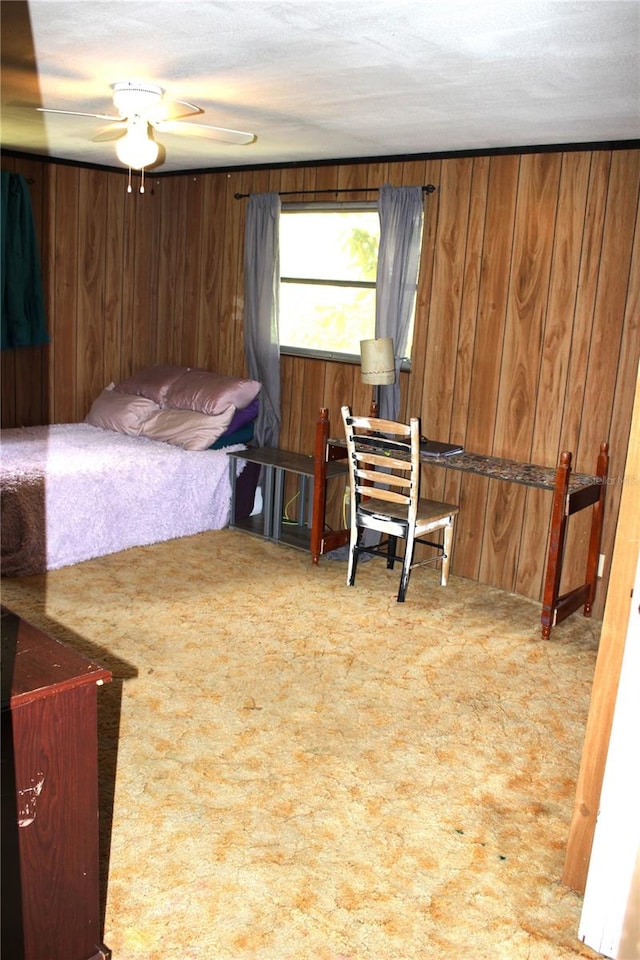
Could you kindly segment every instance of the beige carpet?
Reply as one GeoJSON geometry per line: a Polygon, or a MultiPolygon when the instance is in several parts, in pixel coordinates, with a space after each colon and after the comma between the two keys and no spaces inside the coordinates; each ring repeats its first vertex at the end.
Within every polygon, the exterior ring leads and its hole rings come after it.
{"type": "Polygon", "coordinates": [[[237,960],[554,960],[598,956],[576,940],[582,898],[560,885],[600,626],[577,614],[553,631],[550,643],[540,640],[539,605],[456,577],[442,589],[432,568],[414,571],[405,605],[395,603],[398,576],[378,560],[360,566],[356,588],[345,586],[345,563],[324,561],[315,569],[306,554],[227,530],[107,557],[37,578],[2,582],[3,603],[94,656],[114,671],[115,682],[101,690],[103,845],[108,847],[110,753],[121,712],[106,905],[105,940],[117,960],[237,960]]]}

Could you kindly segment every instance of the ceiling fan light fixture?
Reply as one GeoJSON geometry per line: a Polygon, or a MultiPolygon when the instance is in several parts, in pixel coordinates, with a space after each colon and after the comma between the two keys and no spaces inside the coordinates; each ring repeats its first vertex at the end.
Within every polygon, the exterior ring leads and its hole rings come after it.
{"type": "MultiPolygon", "coordinates": [[[[156,164],[160,155],[160,146],[154,141],[154,130],[203,138],[224,143],[241,145],[253,143],[257,139],[255,134],[206,124],[186,122],[192,117],[206,112],[200,107],[185,100],[166,98],[164,88],[156,84],[139,80],[125,80],[111,84],[113,104],[117,115],[42,107],[35,107],[41,112],[66,115],[106,121],[108,125],[99,130],[91,141],[98,142],[117,139],[116,154],[121,163],[129,170],[129,193],[131,184],[131,170],[142,171],[141,183],[144,183],[144,169],[156,164]]],[[[145,192],[141,184],[140,192],[145,192]]]]}
{"type": "Polygon", "coordinates": [[[162,99],[165,90],[160,86],[142,81],[128,80],[130,81],[120,81],[112,84],[114,105],[122,117],[126,117],[134,115],[141,115],[153,105],[162,99]]]}
{"type": "Polygon", "coordinates": [[[132,169],[140,170],[153,164],[157,159],[159,151],[159,145],[151,138],[147,121],[134,121],[129,124],[126,135],[116,142],[116,153],[120,161],[126,166],[132,169]]]}

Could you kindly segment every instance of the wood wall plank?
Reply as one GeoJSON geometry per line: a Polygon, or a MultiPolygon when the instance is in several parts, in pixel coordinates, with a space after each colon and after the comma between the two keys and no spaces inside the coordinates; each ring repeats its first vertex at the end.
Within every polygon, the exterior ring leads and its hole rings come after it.
{"type": "MultiPolygon", "coordinates": [[[[510,269],[504,269],[511,261],[520,160],[518,156],[490,157],[488,175],[482,182],[486,184],[485,215],[482,235],[477,237],[478,246],[476,255],[480,258],[480,280],[464,445],[471,452],[494,452],[493,444],[507,310],[510,269]]],[[[475,578],[489,575],[481,572],[481,568],[491,485],[482,478],[464,475],[460,484],[460,498],[461,510],[457,520],[456,547],[453,569],[468,577],[475,578]]]]}
{"type": "Polygon", "coordinates": [[[83,419],[88,412],[92,401],[104,388],[106,375],[104,362],[105,314],[105,278],[106,262],[108,181],[99,170],[83,170],[80,175],[78,204],[79,211],[91,211],[91,215],[79,216],[78,227],[78,297],[77,306],[79,314],[76,343],[75,382],[77,393],[76,407],[78,419],[83,419]]]}
{"type": "MultiPolygon", "coordinates": [[[[126,195],[123,176],[119,174],[109,173],[107,177],[106,207],[109,213],[105,218],[104,335],[103,339],[104,361],[104,386],[111,382],[117,382],[124,378],[123,362],[124,358],[123,341],[122,286],[123,281],[122,260],[126,195]]],[[[95,397],[89,397],[91,402],[95,397]]]]}
{"type": "Polygon", "coordinates": [[[466,440],[470,395],[474,361],[474,351],[477,333],[477,324],[482,276],[482,254],[486,215],[488,183],[490,168],[489,158],[474,158],[470,186],[467,232],[465,244],[459,331],[450,437],[450,441],[464,444],[466,440]]]}
{"type": "Polygon", "coordinates": [[[563,448],[574,449],[572,440],[563,438],[565,396],[569,385],[568,372],[574,341],[581,337],[580,329],[575,330],[575,323],[579,276],[588,195],[590,156],[584,152],[562,155],[554,229],[553,252],[543,338],[538,391],[545,399],[545,404],[536,405],[531,454],[532,461],[538,463],[555,463],[563,448]]]}
{"type": "Polygon", "coordinates": [[[528,461],[531,455],[531,438],[538,405],[543,408],[543,416],[548,415],[546,394],[537,395],[543,337],[543,323],[547,302],[559,175],[560,155],[539,154],[522,157],[517,198],[517,212],[511,261],[509,291],[496,423],[494,435],[494,454],[528,461]]]}
{"type": "Polygon", "coordinates": [[[188,251],[187,197],[189,180],[185,177],[173,178],[157,178],[153,185],[154,194],[158,196],[161,205],[160,234],[158,240],[158,280],[156,342],[157,356],[176,363],[182,363],[182,343],[185,320],[184,306],[185,300],[186,267],[188,251]]]}
{"type": "Polygon", "coordinates": [[[462,159],[443,166],[441,178],[437,237],[434,252],[433,291],[446,291],[446,296],[438,298],[437,304],[431,304],[426,346],[426,361],[424,365],[424,381],[423,404],[420,414],[424,433],[435,439],[449,440],[453,413],[453,388],[455,384],[463,287],[463,281],[473,165],[472,159],[462,159]],[[432,322],[431,315],[437,309],[437,323],[432,322]]]}
{"type": "MultiPolygon", "coordinates": [[[[470,185],[467,232],[465,244],[459,328],[456,355],[455,375],[452,392],[452,412],[448,440],[465,445],[470,402],[470,395],[481,280],[482,244],[486,214],[487,193],[490,164],[488,157],[476,157],[473,162],[472,177],[470,185]]],[[[459,559],[463,558],[464,568],[477,576],[478,551],[473,547],[477,531],[467,523],[462,524],[456,523],[454,550],[459,559]]],[[[467,493],[468,485],[463,494],[464,475],[456,471],[447,471],[442,493],[445,502],[461,503],[467,493]]],[[[484,503],[486,499],[487,488],[476,482],[477,492],[484,503]]],[[[474,512],[465,510],[465,514],[469,519],[474,512]]]]}
{"type": "Polygon", "coordinates": [[[235,252],[226,248],[226,195],[219,190],[220,184],[209,177],[202,177],[203,191],[203,206],[201,239],[202,251],[200,286],[200,298],[198,316],[198,363],[208,369],[220,369],[218,358],[224,351],[224,340],[230,336],[229,300],[232,295],[234,275],[228,269],[229,261],[235,252]]]}
{"type": "MultiPolygon", "coordinates": [[[[538,408],[543,408],[543,418],[549,417],[548,396],[538,390],[554,231],[561,156],[537,154],[521,159],[507,309],[494,440],[494,454],[525,461],[531,460],[533,429],[538,408]]],[[[486,508],[489,537],[485,542],[481,564],[481,576],[510,590],[516,589],[518,564],[525,522],[526,490],[520,489],[517,496],[503,484],[490,484],[486,508]]],[[[523,566],[520,579],[523,584],[531,577],[531,567],[523,566]]],[[[530,497],[532,510],[538,505],[538,497],[530,497]]]]}
{"type": "MultiPolygon", "coordinates": [[[[553,252],[540,362],[540,374],[537,390],[530,461],[541,464],[557,464],[562,449],[569,449],[561,441],[564,418],[564,402],[568,387],[568,371],[574,335],[574,327],[581,251],[587,199],[590,159],[588,154],[576,153],[562,155],[554,229],[553,252]],[[544,403],[537,403],[537,396],[544,398],[544,403]]],[[[539,596],[544,577],[550,521],[547,495],[534,490],[527,493],[522,529],[521,554],[515,590],[530,596],[539,596]]],[[[576,338],[580,338],[580,331],[575,331],[576,338]]]]}
{"type": "MultiPolygon", "coordinates": [[[[198,341],[199,337],[200,301],[200,294],[203,272],[206,268],[203,259],[203,246],[200,234],[205,225],[205,219],[202,214],[203,208],[203,177],[187,176],[186,215],[185,226],[185,260],[184,265],[181,352],[180,362],[184,365],[195,366],[199,365],[198,341]]],[[[173,274],[167,276],[167,282],[172,282],[173,274]]]]}
{"type": "Polygon", "coordinates": [[[50,241],[52,241],[53,257],[51,274],[54,291],[53,295],[55,308],[51,322],[51,348],[53,364],[52,401],[52,422],[73,422],[81,418],[76,379],[76,369],[78,329],[83,320],[78,313],[79,287],[79,260],[77,255],[79,236],[79,210],[78,206],[80,175],[80,168],[57,166],[54,170],[54,191],[50,241]]]}

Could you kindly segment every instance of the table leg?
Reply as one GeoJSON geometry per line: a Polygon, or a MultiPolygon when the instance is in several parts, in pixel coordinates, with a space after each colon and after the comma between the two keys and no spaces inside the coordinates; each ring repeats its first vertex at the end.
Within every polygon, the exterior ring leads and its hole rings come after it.
{"type": "Polygon", "coordinates": [[[547,564],[543,597],[543,602],[541,619],[543,639],[549,639],[551,630],[556,621],[556,606],[559,593],[566,533],[566,499],[568,488],[572,457],[570,452],[565,451],[561,455],[560,464],[557,471],[554,490],[547,564]]]}
{"type": "Polygon", "coordinates": [[[308,484],[308,480],[309,478],[304,475],[299,475],[299,501],[297,515],[297,522],[298,526],[304,526],[306,522],[307,510],[308,484]]]}
{"type": "Polygon", "coordinates": [[[608,443],[602,442],[600,449],[596,473],[600,483],[600,496],[593,508],[589,545],[586,578],[588,593],[584,608],[585,617],[591,615],[597,582],[598,566],[604,516],[604,507],[608,473],[608,443]]]}
{"type": "Polygon", "coordinates": [[[236,490],[237,468],[237,463],[233,457],[229,457],[230,483],[231,492],[230,503],[230,525],[234,526],[236,518],[236,490]]]}
{"type": "Polygon", "coordinates": [[[267,539],[271,538],[273,525],[274,495],[274,468],[265,464],[264,469],[263,513],[263,536],[267,539]]]}
{"type": "Polygon", "coordinates": [[[565,451],[561,456],[561,462],[557,472],[552,511],[550,536],[541,621],[543,638],[548,640],[552,627],[565,619],[583,605],[585,616],[590,616],[597,583],[597,571],[601,539],[608,468],[608,443],[602,442],[597,467],[597,483],[569,497],[569,477],[571,465],[571,454],[565,451]],[[591,505],[593,510],[587,562],[584,583],[563,595],[559,594],[568,515],[583,509],[591,505]]]}
{"type": "Polygon", "coordinates": [[[281,540],[283,510],[284,498],[284,472],[282,469],[274,468],[275,480],[273,500],[273,508],[272,539],[279,541],[281,540]]]}
{"type": "Polygon", "coordinates": [[[314,469],[312,521],[310,535],[310,548],[313,564],[317,565],[322,551],[322,544],[326,513],[326,467],[327,445],[329,431],[328,408],[322,408],[316,426],[314,454],[314,469]]]}
{"type": "Polygon", "coordinates": [[[309,480],[309,490],[306,503],[307,516],[306,520],[308,528],[311,532],[313,525],[313,513],[314,491],[315,488],[313,476],[309,480]]]}

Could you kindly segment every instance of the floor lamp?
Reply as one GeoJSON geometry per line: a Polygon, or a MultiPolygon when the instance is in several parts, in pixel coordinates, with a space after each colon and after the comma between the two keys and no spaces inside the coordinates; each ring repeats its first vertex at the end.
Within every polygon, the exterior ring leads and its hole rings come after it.
{"type": "Polygon", "coordinates": [[[389,385],[395,383],[395,363],[393,341],[391,337],[360,340],[361,358],[361,379],[363,383],[375,385],[372,401],[372,414],[377,416],[379,412],[379,385],[389,385]]]}

